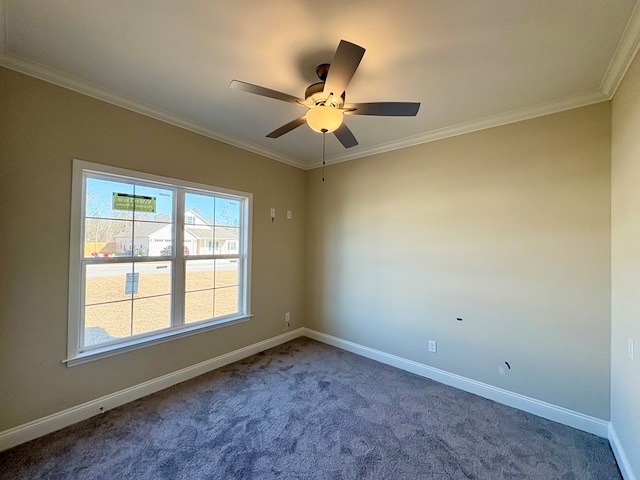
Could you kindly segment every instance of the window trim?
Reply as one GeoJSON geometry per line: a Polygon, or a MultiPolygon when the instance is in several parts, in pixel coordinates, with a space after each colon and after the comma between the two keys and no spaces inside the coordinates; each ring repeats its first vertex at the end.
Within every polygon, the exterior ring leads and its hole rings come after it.
{"type": "MultiPolygon", "coordinates": [[[[177,179],[106,165],[74,159],[72,176],[70,234],[67,358],[62,361],[69,367],[196,334],[246,321],[252,318],[251,307],[251,236],[253,197],[251,193],[177,179]],[[246,250],[239,253],[242,260],[241,282],[240,315],[225,317],[196,323],[175,325],[173,317],[171,327],[140,337],[132,337],[119,343],[84,351],[80,351],[82,300],[84,296],[82,280],[82,260],[84,256],[84,245],[81,237],[83,220],[85,215],[85,184],[83,180],[85,172],[93,173],[97,175],[112,174],[162,185],[170,189],[185,188],[246,198],[241,216],[244,225],[241,231],[240,245],[246,245],[246,250]]],[[[173,221],[175,226],[175,245],[181,245],[184,206],[178,194],[173,202],[177,202],[176,217],[173,221]]],[[[177,294],[173,292],[175,312],[184,305],[184,292],[177,294]]],[[[184,262],[175,261],[173,275],[184,275],[184,262]]],[[[199,257],[192,254],[191,260],[199,257]]]]}

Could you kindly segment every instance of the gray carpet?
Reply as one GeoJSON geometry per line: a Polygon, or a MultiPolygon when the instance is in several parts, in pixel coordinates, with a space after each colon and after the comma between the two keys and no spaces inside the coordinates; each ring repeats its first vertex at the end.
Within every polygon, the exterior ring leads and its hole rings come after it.
{"type": "Polygon", "coordinates": [[[622,479],[607,440],[543,419],[308,339],[302,338],[139,400],[0,454],[0,479],[368,479],[604,479],[622,479]]]}

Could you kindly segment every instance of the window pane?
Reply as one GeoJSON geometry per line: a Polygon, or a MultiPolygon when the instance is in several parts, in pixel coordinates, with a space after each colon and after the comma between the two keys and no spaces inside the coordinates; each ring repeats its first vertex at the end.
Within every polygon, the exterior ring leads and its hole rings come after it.
{"type": "Polygon", "coordinates": [[[85,345],[90,346],[120,338],[166,328],[171,326],[171,262],[145,262],[139,263],[87,265],[85,280],[85,345]],[[130,316],[133,307],[133,318],[130,316]]]}
{"type": "Polygon", "coordinates": [[[236,286],[238,285],[238,261],[235,259],[217,259],[215,262],[215,287],[217,288],[221,287],[236,286]]]}
{"type": "Polygon", "coordinates": [[[185,225],[184,230],[184,251],[185,255],[210,255],[214,253],[214,231],[212,226],[200,225],[185,225]]]}
{"type": "Polygon", "coordinates": [[[185,275],[186,279],[185,286],[185,292],[212,288],[214,285],[214,260],[189,260],[186,262],[185,275]]]}
{"type": "Polygon", "coordinates": [[[144,298],[138,298],[133,301],[133,316],[132,335],[150,332],[167,328],[171,326],[171,303],[169,295],[161,295],[163,296],[144,298]]]}
{"type": "Polygon", "coordinates": [[[132,242],[131,231],[132,221],[91,218],[85,219],[84,242],[84,257],[98,257],[121,256],[130,255],[130,250],[132,242]]]}
{"type": "Polygon", "coordinates": [[[212,225],[214,217],[215,199],[212,195],[206,195],[191,193],[185,193],[185,224],[188,225],[212,225]]]}
{"type": "Polygon", "coordinates": [[[131,328],[131,301],[125,301],[106,304],[87,306],[85,312],[84,346],[91,346],[130,336],[131,328]]]}
{"type": "Polygon", "coordinates": [[[134,264],[134,272],[138,274],[137,279],[137,291],[133,292],[135,298],[140,298],[161,295],[167,295],[171,293],[172,271],[172,266],[171,262],[142,262],[134,264]]]}
{"type": "Polygon", "coordinates": [[[214,245],[213,230],[212,226],[214,217],[215,200],[214,196],[191,193],[185,193],[184,234],[184,255],[210,255],[214,253],[214,245]]]}
{"type": "Polygon", "coordinates": [[[236,313],[239,311],[238,292],[238,288],[236,287],[219,288],[215,290],[215,297],[214,316],[217,317],[236,313]]]}
{"type": "Polygon", "coordinates": [[[185,293],[185,323],[191,323],[212,318],[213,318],[214,290],[208,290],[185,293]]]}
{"type": "Polygon", "coordinates": [[[133,263],[120,263],[118,264],[109,264],[87,265],[85,279],[85,305],[91,305],[101,303],[127,300],[131,298],[131,294],[125,294],[126,282],[126,274],[133,272],[133,263]]]}
{"type": "Polygon", "coordinates": [[[239,228],[229,227],[215,227],[215,239],[219,244],[219,254],[239,254],[239,228]]]}
{"type": "Polygon", "coordinates": [[[236,200],[221,198],[215,198],[215,226],[240,226],[240,201],[236,200]]]}

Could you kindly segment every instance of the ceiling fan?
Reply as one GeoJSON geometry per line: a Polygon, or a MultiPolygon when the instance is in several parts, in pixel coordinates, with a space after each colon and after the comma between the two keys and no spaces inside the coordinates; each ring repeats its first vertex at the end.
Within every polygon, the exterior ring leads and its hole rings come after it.
{"type": "Polygon", "coordinates": [[[270,138],[277,138],[305,123],[314,130],[323,134],[332,132],[346,149],[358,145],[356,138],[343,121],[345,115],[404,116],[416,116],[421,103],[404,102],[345,103],[346,89],[354,74],[365,52],[364,48],[341,39],[331,64],[321,64],[315,69],[320,81],[307,87],[304,99],[270,89],[237,80],[233,80],[230,84],[231,88],[291,103],[295,103],[309,108],[306,114],[278,128],[266,136],[270,138]]]}

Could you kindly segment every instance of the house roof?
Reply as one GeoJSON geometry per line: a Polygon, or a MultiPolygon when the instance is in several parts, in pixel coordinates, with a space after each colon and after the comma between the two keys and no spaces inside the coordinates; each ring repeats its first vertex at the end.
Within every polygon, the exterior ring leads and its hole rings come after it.
{"type": "Polygon", "coordinates": [[[237,240],[239,229],[230,227],[220,227],[200,226],[186,226],[184,229],[198,239],[203,239],[214,240],[214,230],[215,232],[215,240],[237,240]]]}
{"type": "MultiPolygon", "coordinates": [[[[167,223],[163,223],[139,222],[135,227],[135,237],[149,236],[154,233],[168,226],[170,227],[172,225],[167,223]]],[[[132,230],[126,230],[114,236],[114,238],[130,238],[131,236],[132,230]]]]}

